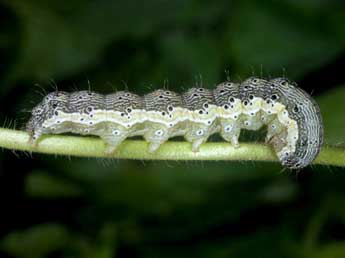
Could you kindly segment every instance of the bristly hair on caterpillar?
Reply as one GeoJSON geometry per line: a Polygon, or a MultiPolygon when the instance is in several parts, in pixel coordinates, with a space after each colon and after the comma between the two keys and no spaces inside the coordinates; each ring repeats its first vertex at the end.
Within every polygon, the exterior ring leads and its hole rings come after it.
{"type": "Polygon", "coordinates": [[[110,154],[128,137],[141,136],[149,143],[148,152],[154,152],[159,151],[159,147],[170,138],[177,136],[183,136],[191,145],[191,150],[197,152],[202,144],[207,141],[210,135],[219,133],[224,140],[229,142],[236,147],[241,146],[238,140],[242,129],[249,130],[257,130],[264,126],[268,127],[265,142],[271,144],[283,166],[290,168],[301,168],[310,164],[317,156],[323,143],[323,127],[320,111],[316,102],[293,82],[285,78],[276,78],[267,80],[256,77],[251,77],[241,82],[235,82],[227,81],[219,84],[212,90],[203,88],[201,84],[182,93],[177,93],[166,88],[155,90],[143,96],[125,90],[105,95],[88,90],[72,92],[55,91],[48,94],[42,100],[32,111],[32,115],[26,126],[32,144],[37,144],[41,135],[48,134],[75,133],[74,134],[98,136],[104,140],[108,146],[106,152],[110,154]]]}

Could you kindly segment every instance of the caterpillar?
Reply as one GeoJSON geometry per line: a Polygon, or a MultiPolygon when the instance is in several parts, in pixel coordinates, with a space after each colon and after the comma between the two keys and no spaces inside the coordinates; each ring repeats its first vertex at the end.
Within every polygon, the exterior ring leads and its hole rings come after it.
{"type": "Polygon", "coordinates": [[[181,94],[165,89],[159,89],[142,96],[126,91],[120,91],[105,95],[90,91],[81,91],[71,92],[57,91],[49,93],[38,105],[33,108],[31,117],[27,123],[26,129],[30,136],[30,142],[36,146],[40,137],[45,134],[52,134],[71,133],[83,135],[95,135],[104,140],[107,146],[106,153],[111,154],[127,137],[141,136],[149,143],[148,151],[152,153],[158,150],[160,145],[172,137],[183,136],[191,145],[192,151],[197,152],[199,148],[212,134],[219,133],[224,140],[230,142],[235,148],[239,146],[239,138],[241,130],[257,130],[267,125],[266,143],[271,144],[283,166],[293,169],[302,168],[310,164],[317,156],[323,143],[323,128],[321,114],[318,105],[305,91],[298,87],[296,83],[284,78],[278,78],[267,80],[255,77],[251,77],[240,83],[228,81],[219,84],[212,90],[200,87],[194,87],[181,94]]]}

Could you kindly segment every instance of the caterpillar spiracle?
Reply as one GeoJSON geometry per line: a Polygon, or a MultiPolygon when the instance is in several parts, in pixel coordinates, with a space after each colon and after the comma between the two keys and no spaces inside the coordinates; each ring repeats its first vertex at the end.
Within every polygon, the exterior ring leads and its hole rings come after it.
{"type": "Polygon", "coordinates": [[[263,126],[267,126],[266,142],[272,145],[282,165],[291,168],[301,168],[310,164],[317,157],[323,142],[323,128],[321,115],[317,103],[304,91],[293,82],[285,78],[277,78],[269,80],[254,77],[250,77],[241,83],[227,81],[219,84],[212,90],[200,87],[192,88],[181,94],[169,90],[159,89],[142,96],[126,91],[120,91],[105,95],[100,94],[90,91],[82,91],[70,92],[56,91],[48,94],[32,111],[32,115],[25,128],[29,132],[31,143],[35,145],[42,134],[50,134],[73,133],[83,135],[97,135],[107,143],[106,153],[111,154],[127,137],[142,136],[149,143],[148,152],[158,151],[160,145],[172,137],[183,136],[191,145],[192,151],[197,152],[200,146],[214,133],[219,133],[223,139],[238,148],[239,144],[238,138],[242,129],[251,130],[257,130],[263,126]]]}

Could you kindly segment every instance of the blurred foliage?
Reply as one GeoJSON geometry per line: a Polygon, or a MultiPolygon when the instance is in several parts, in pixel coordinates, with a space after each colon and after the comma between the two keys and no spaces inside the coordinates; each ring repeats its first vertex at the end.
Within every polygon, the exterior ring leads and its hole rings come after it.
{"type": "MultiPolygon", "coordinates": [[[[8,204],[4,202],[0,227],[0,256],[25,258],[42,257],[223,257],[296,257],[341,258],[345,256],[345,174],[343,169],[316,166],[294,173],[283,170],[279,165],[259,163],[199,162],[157,162],[71,159],[36,155],[32,157],[3,151],[0,155],[0,179],[8,204]]],[[[86,89],[89,81],[93,90],[106,92],[125,87],[140,93],[168,84],[170,89],[181,90],[197,83],[210,87],[226,78],[225,69],[235,81],[252,74],[267,76],[281,76],[285,74],[295,80],[308,82],[300,86],[309,92],[322,93],[317,99],[320,104],[325,124],[326,144],[343,144],[345,123],[343,101],[345,94],[342,75],[331,79],[340,85],[330,85],[309,79],[311,75],[324,76],[321,70],[345,55],[345,3],[340,0],[320,0],[244,1],[160,0],[138,1],[78,0],[63,2],[55,0],[1,0],[0,5],[0,83],[0,118],[7,127],[14,126],[5,119],[17,118],[18,128],[25,117],[21,111],[29,109],[42,97],[37,92],[49,91],[57,85],[61,90],[86,89]]]]}
{"type": "Polygon", "coordinates": [[[333,89],[328,92],[322,96],[319,97],[318,100],[322,114],[325,127],[325,137],[327,144],[338,145],[343,145],[345,142],[345,135],[344,131],[345,125],[345,119],[341,119],[344,110],[342,109],[341,105],[344,100],[345,96],[345,86],[341,86],[333,89]]]}

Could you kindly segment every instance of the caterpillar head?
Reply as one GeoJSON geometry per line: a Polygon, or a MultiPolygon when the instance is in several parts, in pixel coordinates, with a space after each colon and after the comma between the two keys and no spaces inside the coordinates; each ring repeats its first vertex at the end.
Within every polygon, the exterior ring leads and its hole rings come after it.
{"type": "Polygon", "coordinates": [[[67,93],[57,91],[48,94],[38,105],[34,107],[31,113],[31,117],[29,121],[26,126],[26,130],[33,136],[34,140],[39,136],[35,136],[38,132],[42,130],[42,126],[45,120],[51,117],[59,111],[61,110],[65,110],[68,104],[67,99],[68,101],[67,93]]]}
{"type": "Polygon", "coordinates": [[[44,121],[46,116],[45,114],[46,110],[44,105],[41,103],[34,107],[31,113],[31,117],[26,126],[26,131],[30,133],[32,135],[36,129],[41,127],[44,121]]]}

